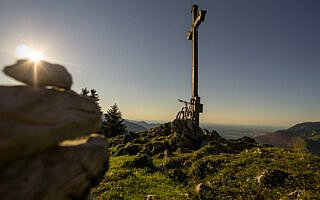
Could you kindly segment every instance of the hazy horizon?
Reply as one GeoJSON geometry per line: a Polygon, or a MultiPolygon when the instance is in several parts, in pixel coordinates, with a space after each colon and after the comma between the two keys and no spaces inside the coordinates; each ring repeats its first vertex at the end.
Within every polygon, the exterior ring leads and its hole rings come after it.
{"type": "MultiPolygon", "coordinates": [[[[226,126],[243,127],[258,127],[256,128],[263,127],[274,128],[278,130],[279,129],[286,129],[299,123],[301,123],[305,122],[304,120],[303,122],[299,122],[292,124],[288,126],[277,125],[261,124],[238,124],[220,123],[200,122],[200,126],[202,127],[215,126],[226,126]]],[[[151,124],[159,124],[166,123],[170,122],[174,120],[174,118],[166,120],[158,120],[140,119],[133,119],[123,118],[126,120],[134,122],[145,122],[151,124]]]]}
{"type": "MultiPolygon", "coordinates": [[[[16,59],[15,50],[21,44],[40,50],[47,61],[62,64],[72,73],[74,82],[72,89],[78,92],[85,87],[97,89],[100,99],[100,104],[104,112],[116,101],[124,118],[151,121],[169,121],[173,119],[182,106],[176,99],[190,100],[191,94],[191,42],[187,40],[185,34],[191,25],[191,16],[190,11],[192,2],[200,2],[200,8],[208,11],[206,20],[201,26],[199,32],[199,94],[204,105],[204,112],[200,117],[201,123],[250,125],[262,125],[288,127],[301,122],[310,121],[320,121],[320,95],[318,91],[320,70],[320,1],[286,0],[280,1],[272,0],[256,1],[252,0],[202,1],[165,0],[159,1],[137,0],[80,1],[18,0],[2,0],[0,4],[0,28],[0,67],[14,63],[16,59]]],[[[16,82],[0,72],[0,84],[16,84],[16,82]]]]}

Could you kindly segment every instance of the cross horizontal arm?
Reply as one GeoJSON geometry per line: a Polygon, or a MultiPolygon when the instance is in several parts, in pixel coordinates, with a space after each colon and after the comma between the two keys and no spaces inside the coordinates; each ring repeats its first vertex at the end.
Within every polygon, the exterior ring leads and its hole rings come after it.
{"type": "Polygon", "coordinates": [[[200,10],[198,13],[198,15],[193,25],[193,26],[197,28],[201,23],[202,22],[205,20],[206,12],[208,11],[204,10],[200,10]]]}
{"type": "Polygon", "coordinates": [[[208,11],[204,10],[199,10],[197,17],[190,28],[188,32],[187,30],[186,36],[187,34],[187,39],[190,40],[192,40],[192,36],[194,29],[197,29],[201,23],[202,22],[205,20],[206,12],[208,11]]]}

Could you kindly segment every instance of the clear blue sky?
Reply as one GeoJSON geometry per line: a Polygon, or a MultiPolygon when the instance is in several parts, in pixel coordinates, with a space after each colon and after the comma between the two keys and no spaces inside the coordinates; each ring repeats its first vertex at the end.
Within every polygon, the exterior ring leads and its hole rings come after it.
{"type": "MultiPolygon", "coordinates": [[[[174,118],[181,105],[177,102],[177,98],[189,100],[191,95],[191,42],[186,40],[185,33],[191,25],[190,4],[199,1],[181,0],[117,0],[95,1],[47,0],[30,1],[0,0],[0,66],[15,63],[15,48],[22,44],[41,50],[48,61],[57,62],[66,66],[73,76],[74,82],[73,89],[79,92],[82,87],[95,88],[100,95],[102,108],[106,111],[112,103],[117,102],[125,118],[135,119],[168,121],[174,118]]],[[[212,123],[290,125],[304,121],[320,121],[320,1],[316,0],[218,0],[200,0],[200,8],[208,10],[206,22],[200,26],[199,63],[199,92],[204,104],[204,112],[201,116],[201,121],[212,123]]],[[[0,84],[15,84],[16,82],[0,74],[0,84]]]]}

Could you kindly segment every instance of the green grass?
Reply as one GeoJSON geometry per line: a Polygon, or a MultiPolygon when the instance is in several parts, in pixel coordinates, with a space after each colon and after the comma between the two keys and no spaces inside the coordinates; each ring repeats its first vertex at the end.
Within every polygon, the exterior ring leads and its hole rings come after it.
{"type": "MultiPolygon", "coordinates": [[[[320,159],[312,155],[301,152],[284,150],[285,149],[269,148],[261,151],[254,150],[247,151],[237,154],[226,156],[226,162],[218,173],[214,175],[209,175],[206,179],[212,184],[212,188],[217,191],[214,195],[216,199],[221,199],[229,197],[236,198],[256,199],[260,198],[267,199],[289,198],[289,194],[297,190],[303,191],[303,199],[310,197],[315,197],[320,198],[320,176],[319,172],[320,166],[320,159]],[[270,188],[257,183],[256,177],[261,174],[265,170],[281,170],[290,174],[290,177],[285,182],[278,186],[270,188]]],[[[203,159],[216,159],[214,158],[206,157],[203,159]]]]}
{"type": "Polygon", "coordinates": [[[159,172],[149,173],[144,169],[129,169],[122,167],[125,162],[133,159],[136,156],[121,156],[117,157],[110,157],[110,168],[101,182],[100,185],[93,189],[92,192],[96,199],[135,199],[139,200],[144,199],[146,195],[152,194],[156,196],[161,199],[185,199],[185,195],[188,191],[187,188],[182,185],[176,184],[170,181],[166,175],[159,172]],[[134,177],[122,178],[118,177],[125,172],[134,174],[134,177]]]}
{"type": "Polygon", "coordinates": [[[146,195],[151,194],[156,195],[158,199],[262,199],[320,199],[320,157],[300,151],[296,151],[278,148],[255,148],[250,150],[245,150],[238,154],[229,154],[225,153],[216,155],[204,154],[200,154],[203,150],[185,154],[176,154],[170,158],[165,158],[161,159],[154,156],[153,161],[158,170],[151,173],[148,169],[128,168],[122,165],[127,161],[131,161],[137,156],[128,156],[110,157],[110,168],[101,182],[98,186],[92,189],[92,195],[97,199],[144,199],[146,195]],[[290,175],[282,184],[272,187],[266,186],[257,182],[256,177],[261,174],[265,170],[282,170],[290,175]],[[187,162],[182,163],[182,167],[176,167],[186,173],[187,177],[187,182],[183,184],[170,180],[168,176],[168,170],[159,170],[164,165],[171,159],[177,159],[184,158],[187,162]],[[200,183],[204,183],[210,187],[211,191],[204,196],[200,197],[194,191],[195,186],[200,183]],[[213,166],[205,166],[207,170],[203,170],[201,163],[209,163],[213,166]],[[196,176],[200,173],[202,176],[196,176]]]}

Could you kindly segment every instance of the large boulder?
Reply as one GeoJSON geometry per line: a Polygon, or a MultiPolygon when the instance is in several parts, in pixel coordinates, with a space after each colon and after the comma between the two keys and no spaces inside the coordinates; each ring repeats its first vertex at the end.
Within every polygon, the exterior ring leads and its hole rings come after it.
{"type": "Polygon", "coordinates": [[[54,146],[60,142],[67,139],[71,139],[98,131],[101,126],[101,115],[99,107],[89,98],[79,95],[71,91],[60,91],[52,89],[39,88],[35,88],[24,86],[0,86],[0,159],[0,166],[7,161],[24,157],[54,146]]]}
{"type": "Polygon", "coordinates": [[[103,176],[108,167],[108,156],[106,139],[102,136],[92,135],[89,137],[79,139],[81,140],[66,141],[55,147],[49,149],[43,152],[30,157],[14,161],[1,168],[0,173],[1,180],[0,189],[0,193],[1,199],[7,200],[12,199],[22,199],[26,200],[39,199],[51,200],[62,199],[85,199],[88,193],[90,187],[98,183],[103,176]]]}
{"type": "Polygon", "coordinates": [[[193,140],[186,135],[184,134],[177,134],[176,140],[176,144],[179,149],[179,147],[183,148],[195,150],[199,148],[201,143],[201,141],[197,141],[193,140]]]}
{"type": "Polygon", "coordinates": [[[52,86],[69,90],[72,84],[72,78],[69,72],[63,66],[56,64],[52,64],[45,61],[34,62],[29,60],[17,60],[16,64],[10,66],[6,66],[3,70],[4,73],[9,76],[28,85],[33,86],[39,87],[52,86]]]}
{"type": "Polygon", "coordinates": [[[205,145],[211,142],[216,142],[225,143],[226,141],[226,139],[220,136],[218,132],[214,130],[211,131],[211,132],[206,129],[203,130],[204,135],[204,139],[203,140],[202,145],[205,145]]]}
{"type": "Polygon", "coordinates": [[[200,148],[204,140],[205,136],[203,132],[200,127],[196,126],[191,120],[182,120],[176,119],[171,123],[171,127],[172,131],[176,132],[176,141],[177,147],[180,147],[194,150],[200,148]]]}

